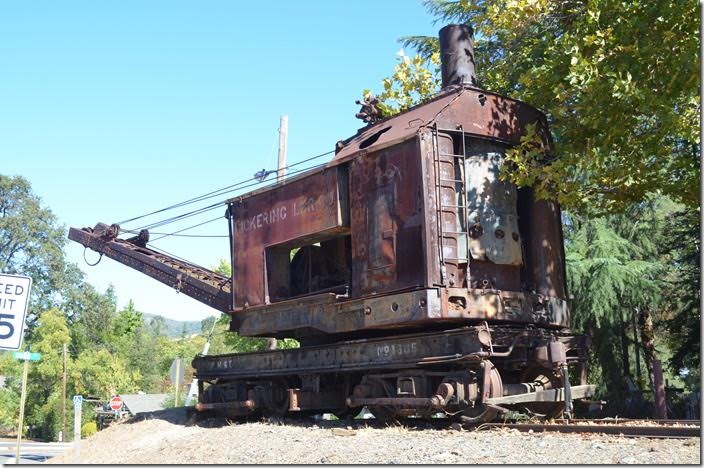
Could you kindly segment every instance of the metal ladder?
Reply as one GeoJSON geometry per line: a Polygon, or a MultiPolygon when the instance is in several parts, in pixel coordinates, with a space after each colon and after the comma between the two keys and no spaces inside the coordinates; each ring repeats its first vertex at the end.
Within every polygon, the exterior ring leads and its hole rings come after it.
{"type": "Polygon", "coordinates": [[[439,257],[443,282],[446,282],[445,261],[461,263],[462,262],[469,263],[468,207],[466,175],[459,179],[450,179],[441,177],[441,165],[448,163],[442,157],[450,157],[453,164],[452,173],[464,175],[466,170],[466,134],[461,126],[457,129],[438,129],[436,124],[434,128],[434,147],[435,187],[437,203],[437,225],[439,244],[439,257]],[[461,140],[462,154],[440,153],[437,133],[441,131],[448,134],[457,135],[461,140]],[[449,234],[457,237],[464,236],[465,242],[465,257],[446,257],[444,247],[449,234]],[[449,231],[443,228],[443,213],[459,213],[457,221],[460,227],[463,223],[465,230],[449,231]],[[461,204],[451,204],[443,203],[442,192],[443,188],[450,188],[461,195],[461,204]]]}

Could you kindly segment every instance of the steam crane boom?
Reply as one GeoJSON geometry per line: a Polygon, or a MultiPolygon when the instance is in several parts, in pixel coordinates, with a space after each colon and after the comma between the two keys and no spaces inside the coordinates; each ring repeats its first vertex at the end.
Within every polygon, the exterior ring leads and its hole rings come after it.
{"type": "Polygon", "coordinates": [[[131,268],[139,271],[207,305],[224,313],[230,313],[232,308],[232,279],[220,274],[161,253],[147,247],[148,233],[144,231],[134,238],[124,240],[117,238],[120,226],[98,223],[94,228],[70,229],[69,234],[70,239],[131,268]]]}

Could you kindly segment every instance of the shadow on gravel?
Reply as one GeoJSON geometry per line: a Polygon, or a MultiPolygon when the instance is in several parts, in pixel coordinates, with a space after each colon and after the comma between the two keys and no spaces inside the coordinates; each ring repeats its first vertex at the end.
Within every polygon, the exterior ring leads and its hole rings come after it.
{"type": "Polygon", "coordinates": [[[237,420],[235,421],[222,417],[208,417],[197,413],[193,407],[178,407],[148,412],[140,413],[124,422],[126,424],[133,424],[148,420],[162,420],[175,425],[188,426],[195,426],[209,428],[215,428],[243,422],[255,422],[255,419],[244,421],[237,420]]]}
{"type": "Polygon", "coordinates": [[[127,423],[131,424],[147,420],[154,419],[163,420],[172,423],[172,424],[185,425],[187,421],[190,412],[188,408],[172,408],[148,412],[141,413],[129,419],[127,423]]]}
{"type": "Polygon", "coordinates": [[[181,408],[172,408],[139,414],[124,422],[130,424],[153,419],[162,420],[176,425],[189,426],[196,426],[206,428],[215,428],[233,425],[252,423],[258,423],[299,427],[310,427],[315,426],[328,429],[341,428],[353,429],[372,428],[403,427],[409,430],[446,430],[450,425],[450,421],[441,419],[431,420],[408,418],[391,421],[382,421],[374,419],[352,419],[328,420],[318,417],[305,415],[282,418],[260,417],[227,418],[219,416],[213,417],[199,414],[191,407],[181,408]]]}

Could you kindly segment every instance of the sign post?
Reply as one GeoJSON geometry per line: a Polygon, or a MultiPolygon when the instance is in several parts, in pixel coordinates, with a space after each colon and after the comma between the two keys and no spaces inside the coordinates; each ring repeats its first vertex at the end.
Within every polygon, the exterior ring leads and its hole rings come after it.
{"type": "Polygon", "coordinates": [[[184,372],[181,358],[176,358],[173,362],[170,369],[170,375],[172,383],[175,387],[175,398],[174,407],[178,406],[178,399],[179,387],[183,380],[184,376],[184,372]]]}
{"type": "Polygon", "coordinates": [[[21,349],[22,339],[26,323],[26,317],[32,280],[30,277],[18,275],[0,274],[0,349],[17,350],[21,349]]]}
{"type": "Polygon", "coordinates": [[[20,456],[21,438],[22,440],[23,424],[24,412],[26,397],[26,389],[28,377],[29,361],[38,361],[41,357],[41,353],[29,353],[29,345],[26,352],[14,352],[13,355],[14,359],[24,360],[23,377],[22,382],[18,430],[15,463],[19,464],[20,456]]]}
{"type": "Polygon", "coordinates": [[[81,428],[81,419],[82,405],[83,399],[82,395],[74,395],[73,399],[74,407],[74,462],[79,465],[80,461],[80,450],[81,428]]]}
{"type": "Polygon", "coordinates": [[[119,396],[116,396],[112,397],[109,403],[110,408],[117,413],[118,412],[122,409],[123,405],[123,401],[119,396]]]}

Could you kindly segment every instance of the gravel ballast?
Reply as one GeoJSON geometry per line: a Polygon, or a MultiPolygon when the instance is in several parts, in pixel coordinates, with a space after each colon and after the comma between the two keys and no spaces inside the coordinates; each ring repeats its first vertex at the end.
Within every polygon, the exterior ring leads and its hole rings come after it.
{"type": "MultiPolygon", "coordinates": [[[[201,463],[218,464],[242,463],[247,464],[308,464],[319,463],[370,464],[449,464],[700,464],[700,440],[696,438],[686,439],[650,439],[588,434],[523,433],[513,429],[495,429],[484,431],[424,428],[356,421],[352,424],[339,421],[308,421],[262,422],[188,425],[184,411],[172,410],[155,413],[139,421],[126,421],[112,426],[81,442],[80,462],[94,464],[167,464],[172,463],[195,464],[201,463]]],[[[70,450],[60,456],[50,459],[47,463],[74,463],[74,452],[70,450]]]]}

